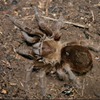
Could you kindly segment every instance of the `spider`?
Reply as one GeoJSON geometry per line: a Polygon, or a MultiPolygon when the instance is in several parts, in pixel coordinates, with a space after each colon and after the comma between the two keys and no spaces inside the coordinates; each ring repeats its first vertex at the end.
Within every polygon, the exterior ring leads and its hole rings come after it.
{"type": "Polygon", "coordinates": [[[40,68],[39,75],[40,82],[40,86],[42,91],[42,96],[45,97],[46,95],[46,82],[45,77],[46,79],[46,73],[52,69],[54,67],[60,79],[64,79],[62,80],[69,78],[73,83],[76,87],[81,88],[80,82],[79,81],[74,73],[74,72],[83,73],[87,72],[91,69],[93,64],[92,55],[89,50],[90,49],[91,49],[95,51],[99,51],[100,49],[100,47],[96,47],[96,45],[92,45],[90,41],[87,42],[83,41],[77,41],[67,42],[63,43],[60,41],[62,34],[60,31],[61,27],[62,29],[63,21],[63,17],[61,14],[55,26],[55,31],[52,31],[46,24],[44,20],[43,20],[38,12],[36,7],[34,7],[35,15],[35,17],[36,19],[40,30],[36,29],[33,30],[28,27],[24,25],[19,21],[14,18],[8,14],[5,14],[5,16],[9,18],[13,23],[21,29],[21,32],[23,37],[27,42],[32,44],[32,50],[19,49],[15,49],[18,54],[23,55],[29,57],[33,59],[33,63],[32,65],[27,67],[26,72],[27,72],[24,81],[26,88],[27,86],[27,82],[29,81],[29,77],[33,68],[40,68]],[[32,37],[29,35],[33,35],[32,37]]]}

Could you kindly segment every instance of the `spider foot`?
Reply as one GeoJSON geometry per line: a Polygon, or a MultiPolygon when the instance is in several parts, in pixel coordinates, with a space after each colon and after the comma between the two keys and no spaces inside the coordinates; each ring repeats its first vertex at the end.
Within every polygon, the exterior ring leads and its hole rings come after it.
{"type": "Polygon", "coordinates": [[[8,19],[12,21],[14,24],[25,32],[31,35],[36,35],[41,37],[45,37],[43,33],[40,31],[36,29],[33,30],[28,27],[25,25],[24,25],[19,21],[10,15],[9,14],[5,14],[6,17],[8,17],[8,19]]]}
{"type": "Polygon", "coordinates": [[[94,45],[93,42],[90,40],[86,41],[80,41],[80,44],[90,49],[91,50],[93,50],[95,52],[99,52],[100,50],[100,46],[99,46],[95,43],[94,45]]]}
{"type": "Polygon", "coordinates": [[[33,67],[34,68],[32,64],[31,66],[27,66],[25,70],[25,74],[23,82],[24,82],[24,85],[25,91],[29,91],[29,88],[28,83],[30,79],[30,75],[32,71],[33,67]]]}
{"type": "Polygon", "coordinates": [[[57,22],[55,31],[54,32],[54,39],[58,41],[61,37],[62,33],[60,31],[61,27],[62,29],[63,20],[63,16],[61,14],[57,22]]]}
{"type": "Polygon", "coordinates": [[[45,75],[46,73],[44,69],[41,69],[39,75],[40,85],[43,97],[47,96],[46,95],[46,79],[45,75]]]}
{"type": "Polygon", "coordinates": [[[32,55],[32,51],[30,50],[26,50],[28,49],[24,50],[26,49],[16,49],[16,52],[21,55],[31,59],[32,59],[35,57],[32,55]]]}
{"type": "Polygon", "coordinates": [[[80,88],[81,88],[81,85],[79,81],[72,71],[71,70],[69,63],[68,65],[67,63],[64,67],[65,71],[68,73],[69,77],[70,81],[71,80],[75,87],[80,88]]]}
{"type": "Polygon", "coordinates": [[[38,12],[36,7],[34,5],[35,16],[39,26],[42,31],[48,36],[52,36],[53,34],[52,30],[49,28],[45,22],[41,17],[38,12]]]}
{"type": "Polygon", "coordinates": [[[8,14],[5,14],[5,16],[9,18],[9,21],[10,19],[13,23],[24,31],[30,33],[32,30],[26,26],[24,25],[19,21],[15,19],[15,18],[8,14]]]}
{"type": "Polygon", "coordinates": [[[40,39],[40,37],[36,36],[32,37],[28,36],[24,31],[21,31],[22,34],[24,39],[29,43],[33,43],[33,44],[38,42],[40,39]]]}

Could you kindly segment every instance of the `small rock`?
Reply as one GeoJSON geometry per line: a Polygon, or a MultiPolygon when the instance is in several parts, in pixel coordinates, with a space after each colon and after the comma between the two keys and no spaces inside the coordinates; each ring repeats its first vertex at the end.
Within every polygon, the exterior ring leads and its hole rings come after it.
{"type": "Polygon", "coordinates": [[[36,85],[38,85],[37,81],[35,84],[36,85]]]}
{"type": "Polygon", "coordinates": [[[57,14],[53,14],[54,18],[56,15],[57,14]]]}
{"type": "Polygon", "coordinates": [[[15,0],[13,0],[12,3],[12,4],[16,5],[18,2],[15,0]]]}
{"type": "Polygon", "coordinates": [[[73,3],[72,2],[68,2],[69,7],[73,7],[73,3]]]}
{"type": "Polygon", "coordinates": [[[3,11],[3,7],[0,7],[0,11],[3,11]]]}
{"type": "Polygon", "coordinates": [[[49,95],[48,93],[48,97],[51,97],[50,93],[49,95]]]}
{"type": "Polygon", "coordinates": [[[88,20],[88,24],[89,23],[93,21],[93,18],[91,16],[88,20]]]}
{"type": "Polygon", "coordinates": [[[100,93],[95,92],[95,96],[100,97],[100,93]]]}
{"type": "Polygon", "coordinates": [[[64,84],[64,87],[71,88],[73,87],[67,84],[64,84]]]}
{"type": "Polygon", "coordinates": [[[67,90],[65,90],[61,92],[69,96],[70,94],[74,94],[72,92],[66,89],[67,90]]]}
{"type": "Polygon", "coordinates": [[[95,59],[98,60],[99,58],[99,56],[96,56],[95,59]]]}
{"type": "Polygon", "coordinates": [[[53,74],[56,72],[54,71],[49,72],[52,74],[53,74]]]}

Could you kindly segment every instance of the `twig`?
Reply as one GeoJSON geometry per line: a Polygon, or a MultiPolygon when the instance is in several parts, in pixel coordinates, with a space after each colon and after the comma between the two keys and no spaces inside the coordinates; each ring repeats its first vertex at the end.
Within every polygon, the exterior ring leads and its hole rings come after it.
{"type": "Polygon", "coordinates": [[[8,80],[6,80],[1,74],[1,77],[4,81],[6,85],[6,86],[8,90],[8,80]]]}
{"type": "Polygon", "coordinates": [[[89,39],[89,35],[84,29],[84,32],[82,33],[84,33],[86,38],[89,39]]]}
{"type": "Polygon", "coordinates": [[[51,13],[58,7],[56,6],[52,9],[51,13]]]}
{"type": "MultiPolygon", "coordinates": [[[[67,21],[63,21],[63,23],[68,24],[74,25],[79,27],[86,28],[90,28],[88,26],[79,24],[80,23],[75,23],[67,21]]],[[[56,19],[48,17],[42,16],[43,18],[54,21],[58,21],[58,19],[56,19]]]]}
{"type": "Polygon", "coordinates": [[[7,68],[12,68],[12,67],[8,61],[1,60],[1,62],[2,62],[7,65],[7,68]]]}
{"type": "Polygon", "coordinates": [[[91,10],[91,12],[93,20],[94,22],[94,17],[93,10],[91,10]]]}
{"type": "Polygon", "coordinates": [[[100,1],[98,4],[94,4],[93,6],[95,7],[100,6],[100,1]]]}
{"type": "Polygon", "coordinates": [[[83,81],[82,93],[82,97],[84,94],[85,85],[84,87],[85,80],[85,78],[83,81]]]}
{"type": "Polygon", "coordinates": [[[48,16],[48,6],[50,2],[50,0],[47,0],[46,7],[46,16],[48,16]]]}
{"type": "MultiPolygon", "coordinates": [[[[63,21],[63,23],[68,24],[74,25],[79,27],[86,28],[90,28],[86,25],[82,25],[78,23],[75,23],[67,21],[63,21]]],[[[58,19],[56,19],[44,16],[40,16],[43,17],[45,19],[51,20],[54,21],[58,21],[58,19]]],[[[29,15],[31,16],[26,16],[19,20],[24,20],[28,18],[28,19],[32,19],[30,18],[34,17],[34,15],[29,15]]]]}

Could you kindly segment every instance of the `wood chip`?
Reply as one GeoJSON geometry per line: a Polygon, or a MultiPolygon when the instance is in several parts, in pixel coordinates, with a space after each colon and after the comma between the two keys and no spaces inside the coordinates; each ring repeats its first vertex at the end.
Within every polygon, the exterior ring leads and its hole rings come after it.
{"type": "Polygon", "coordinates": [[[6,90],[2,89],[1,93],[6,94],[8,92],[6,90]]]}
{"type": "Polygon", "coordinates": [[[8,83],[13,86],[18,85],[16,83],[10,82],[8,83]]]}
{"type": "Polygon", "coordinates": [[[3,34],[1,31],[0,34],[3,34]]]}
{"type": "MultiPolygon", "coordinates": [[[[83,28],[90,28],[86,25],[84,25],[77,23],[75,23],[67,21],[63,21],[63,23],[72,25],[77,26],[83,28]]],[[[58,21],[58,19],[56,19],[44,16],[40,16],[43,17],[45,19],[54,21],[58,21]]]]}
{"type": "Polygon", "coordinates": [[[47,0],[46,7],[46,16],[48,16],[48,10],[49,6],[48,8],[50,1],[51,0],[47,0]]]}

